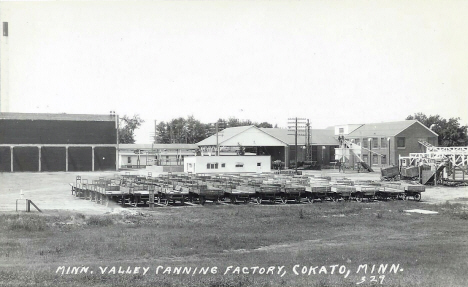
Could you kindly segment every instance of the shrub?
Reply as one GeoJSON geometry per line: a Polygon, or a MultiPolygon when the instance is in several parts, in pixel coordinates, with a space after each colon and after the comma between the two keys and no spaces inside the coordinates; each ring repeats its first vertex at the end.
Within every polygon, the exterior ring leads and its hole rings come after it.
{"type": "Polygon", "coordinates": [[[22,216],[18,215],[10,217],[5,219],[6,226],[8,230],[19,231],[30,231],[28,232],[37,231],[43,231],[49,228],[46,222],[45,218],[39,216],[33,215],[34,216],[27,215],[29,216],[22,216]]]}
{"type": "Polygon", "coordinates": [[[468,220],[468,212],[467,214],[464,210],[463,212],[458,214],[458,216],[459,218],[464,220],[468,220]]]}
{"type": "Polygon", "coordinates": [[[114,222],[111,217],[105,216],[91,216],[85,221],[87,225],[96,226],[108,226],[114,224],[114,222]]]}

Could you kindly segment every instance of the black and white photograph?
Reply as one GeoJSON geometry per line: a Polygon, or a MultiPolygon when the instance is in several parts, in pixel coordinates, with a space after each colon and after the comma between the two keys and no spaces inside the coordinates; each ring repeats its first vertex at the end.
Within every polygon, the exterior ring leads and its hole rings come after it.
{"type": "Polygon", "coordinates": [[[468,1],[448,0],[380,1],[220,0],[90,1],[61,0],[55,1],[0,1],[0,286],[172,287],[377,286],[468,286],[468,8],[468,1]]]}

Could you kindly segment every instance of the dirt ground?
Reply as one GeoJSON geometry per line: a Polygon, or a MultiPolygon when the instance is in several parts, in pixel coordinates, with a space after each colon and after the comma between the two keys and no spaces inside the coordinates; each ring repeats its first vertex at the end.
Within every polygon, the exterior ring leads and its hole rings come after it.
{"type": "MultiPolygon", "coordinates": [[[[105,206],[85,200],[79,199],[71,195],[71,188],[69,183],[75,182],[76,175],[79,175],[91,181],[100,177],[113,177],[117,174],[125,174],[125,171],[117,172],[62,172],[40,173],[0,173],[0,212],[16,211],[16,201],[21,198],[20,192],[23,191],[23,198],[30,199],[41,209],[45,211],[52,212],[61,210],[74,211],[86,214],[103,214],[109,212],[119,212],[123,208],[117,205],[105,206]]],[[[432,204],[440,204],[446,202],[468,204],[468,186],[463,187],[427,186],[425,191],[422,195],[422,202],[432,204]]],[[[333,178],[340,178],[345,177],[350,179],[369,180],[380,180],[380,172],[368,173],[357,173],[348,171],[345,173],[340,173],[336,170],[325,170],[323,171],[306,171],[305,174],[329,176],[333,178]]],[[[25,210],[25,200],[18,200],[18,206],[19,210],[25,210]]],[[[144,174],[144,171],[132,171],[131,174],[144,174]]]]}

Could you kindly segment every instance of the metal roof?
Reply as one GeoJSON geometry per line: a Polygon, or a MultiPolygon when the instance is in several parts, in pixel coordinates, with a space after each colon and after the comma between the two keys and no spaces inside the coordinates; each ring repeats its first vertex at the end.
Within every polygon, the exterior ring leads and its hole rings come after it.
{"type": "Polygon", "coordinates": [[[170,150],[181,149],[197,149],[199,145],[195,144],[119,144],[119,149],[122,150],[133,150],[140,149],[144,150],[159,149],[166,149],[170,150]]]}
{"type": "MultiPolygon", "coordinates": [[[[278,141],[278,146],[285,145],[295,145],[295,137],[291,132],[286,129],[276,128],[258,128],[254,126],[244,126],[242,127],[238,127],[228,128],[220,132],[218,139],[220,145],[232,138],[242,133],[251,132],[247,130],[253,129],[258,132],[262,132],[278,141]]],[[[338,141],[334,137],[334,130],[326,129],[313,129],[311,132],[311,144],[316,145],[339,145],[338,141]]],[[[213,135],[197,144],[201,146],[207,146],[216,145],[216,135],[213,135]]],[[[298,136],[298,145],[304,145],[306,144],[305,136],[298,136]]],[[[262,146],[262,142],[257,142],[256,146],[262,146]]]]}
{"type": "MultiPolygon", "coordinates": [[[[340,145],[336,138],[335,140],[334,134],[334,130],[330,129],[311,129],[311,136],[310,145],[340,145]]],[[[295,145],[295,138],[294,131],[289,131],[288,129],[274,128],[262,128],[260,129],[271,135],[290,145],[295,145]]],[[[298,140],[297,138],[298,145],[306,145],[306,137],[302,131],[302,135],[298,135],[298,140]]]]}
{"type": "Polygon", "coordinates": [[[115,121],[115,115],[111,114],[104,115],[88,114],[69,114],[61,113],[63,114],[40,113],[0,113],[0,119],[9,120],[47,120],[70,121],[115,121]]]}
{"type": "Polygon", "coordinates": [[[375,123],[365,124],[350,133],[348,136],[362,137],[379,136],[395,136],[408,128],[414,124],[418,124],[425,128],[436,136],[439,136],[435,132],[429,129],[417,120],[406,120],[404,121],[387,122],[379,123],[375,123]]]}

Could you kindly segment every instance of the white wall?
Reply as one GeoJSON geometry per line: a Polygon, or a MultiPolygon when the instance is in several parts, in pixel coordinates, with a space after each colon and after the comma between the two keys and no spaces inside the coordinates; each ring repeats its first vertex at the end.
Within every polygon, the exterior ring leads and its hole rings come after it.
{"type": "Polygon", "coordinates": [[[271,172],[271,156],[197,156],[195,157],[184,157],[184,172],[189,173],[254,173],[271,172]],[[239,165],[243,163],[242,167],[235,165],[239,165]],[[207,164],[210,164],[210,168],[208,168],[207,164]]]}
{"type": "Polygon", "coordinates": [[[335,135],[339,135],[341,134],[346,135],[350,133],[362,125],[360,124],[347,124],[345,125],[341,125],[335,126],[335,135]],[[343,129],[343,133],[340,133],[339,131],[341,127],[343,129]]]}

